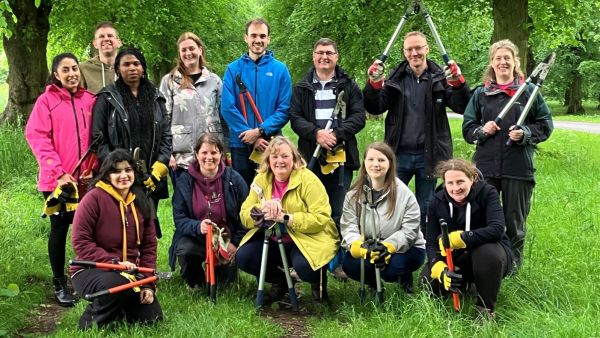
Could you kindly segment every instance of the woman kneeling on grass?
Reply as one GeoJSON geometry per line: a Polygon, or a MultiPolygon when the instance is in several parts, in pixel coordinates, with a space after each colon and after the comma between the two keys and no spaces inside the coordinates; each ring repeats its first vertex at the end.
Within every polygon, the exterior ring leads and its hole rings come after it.
{"type": "Polygon", "coordinates": [[[202,264],[206,258],[206,235],[208,228],[216,224],[225,244],[218,252],[219,264],[216,271],[218,282],[228,283],[233,281],[237,274],[237,268],[233,260],[237,247],[245,234],[246,230],[241,223],[239,215],[241,206],[248,194],[248,188],[241,175],[230,167],[225,166],[223,159],[224,151],[224,146],[217,134],[206,133],[201,135],[194,146],[195,160],[188,167],[187,171],[183,171],[178,175],[173,198],[173,215],[176,228],[169,253],[169,261],[172,269],[175,269],[175,261],[178,260],[181,267],[181,276],[190,288],[202,286],[205,280],[205,275],[202,264]]]}
{"type": "Polygon", "coordinates": [[[342,246],[348,249],[342,268],[351,279],[360,280],[360,260],[365,258],[365,283],[375,289],[375,266],[381,267],[381,277],[387,282],[399,282],[407,292],[412,292],[412,272],[416,270],[423,264],[425,256],[425,240],[420,228],[420,210],[415,196],[405,184],[396,177],[396,162],[394,153],[388,145],[382,142],[376,142],[369,145],[364,156],[364,160],[356,182],[346,196],[341,220],[342,246]],[[361,224],[359,219],[365,219],[365,224],[361,224]],[[360,214],[364,210],[364,218],[360,214]],[[365,193],[364,186],[368,187],[365,193]]]}
{"type": "MultiPolygon", "coordinates": [[[[325,188],[317,177],[306,167],[306,163],[294,145],[286,137],[278,136],[273,139],[265,150],[258,174],[251,185],[249,195],[242,206],[240,215],[243,223],[250,230],[242,240],[235,259],[240,269],[258,277],[261,266],[261,257],[265,229],[258,226],[253,216],[259,213],[264,217],[263,224],[272,221],[285,224],[283,218],[290,218],[282,234],[289,265],[295,269],[301,280],[311,283],[312,294],[315,301],[328,301],[326,266],[338,250],[338,233],[331,215],[331,210],[325,188]]],[[[266,281],[273,284],[270,294],[266,295],[265,304],[280,300],[285,295],[287,288],[284,272],[280,269],[282,262],[276,240],[271,236],[267,265],[266,281]]]]}
{"type": "Polygon", "coordinates": [[[479,313],[494,320],[497,299],[503,277],[507,275],[511,269],[514,255],[510,242],[505,233],[505,221],[497,190],[492,186],[480,179],[479,172],[473,164],[463,159],[453,159],[439,163],[436,170],[438,177],[443,178],[444,189],[437,192],[429,204],[426,238],[429,263],[423,270],[423,275],[435,295],[446,295],[451,291],[463,290],[466,282],[473,283],[477,293],[476,308],[479,313]],[[454,264],[459,269],[454,273],[450,272],[447,267],[445,254],[440,236],[442,220],[447,223],[454,264]]]}
{"type": "MultiPolygon", "coordinates": [[[[135,169],[135,163],[132,157],[126,150],[118,149],[108,154],[103,163],[98,174],[92,183],[95,188],[89,191],[79,205],[73,222],[72,245],[78,260],[83,260],[104,263],[117,263],[133,269],[139,266],[155,269],[157,256],[157,244],[155,228],[153,221],[154,210],[151,201],[146,197],[144,185],[135,169]]],[[[160,304],[155,296],[155,285],[148,284],[142,286],[140,290],[129,289],[121,292],[97,298],[88,305],[79,322],[80,329],[87,329],[95,323],[102,326],[124,317],[128,322],[141,322],[148,323],[161,320],[163,316],[160,304]]],[[[72,265],[71,270],[74,288],[82,295],[93,293],[131,282],[128,278],[119,272],[94,268],[86,269],[72,265]]]]}

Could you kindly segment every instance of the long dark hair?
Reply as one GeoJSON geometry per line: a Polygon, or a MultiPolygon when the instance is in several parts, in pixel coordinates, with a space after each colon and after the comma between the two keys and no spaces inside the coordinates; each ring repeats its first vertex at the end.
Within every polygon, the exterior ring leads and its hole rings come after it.
{"type": "Polygon", "coordinates": [[[53,74],[58,72],[58,67],[60,63],[63,59],[68,58],[72,59],[77,63],[75,64],[79,65],[79,61],[75,55],[69,52],[67,52],[55,56],[52,61],[51,70],[46,82],[47,86],[48,85],[54,84],[62,88],[62,84],[60,80],[56,78],[57,77],[53,74]]]}
{"type": "Polygon", "coordinates": [[[390,146],[383,142],[375,142],[368,145],[364,152],[363,161],[356,182],[352,185],[350,189],[355,191],[354,200],[357,210],[360,210],[360,206],[363,201],[360,196],[364,196],[363,191],[363,185],[371,185],[366,170],[364,162],[366,158],[368,151],[372,149],[383,153],[389,162],[389,168],[385,177],[383,193],[388,193],[387,198],[390,202],[388,205],[389,207],[386,214],[390,218],[395,211],[397,191],[396,178],[396,161],[394,152],[390,146]]]}
{"type": "Polygon", "coordinates": [[[108,154],[104,160],[97,175],[93,179],[90,183],[90,187],[93,187],[98,181],[102,181],[110,185],[110,174],[115,172],[116,170],[117,163],[125,161],[134,169],[135,175],[134,182],[130,190],[136,197],[134,202],[141,212],[145,220],[151,220],[154,216],[154,206],[146,195],[146,192],[141,174],[137,169],[135,162],[131,154],[127,151],[123,149],[116,149],[108,154]]]}

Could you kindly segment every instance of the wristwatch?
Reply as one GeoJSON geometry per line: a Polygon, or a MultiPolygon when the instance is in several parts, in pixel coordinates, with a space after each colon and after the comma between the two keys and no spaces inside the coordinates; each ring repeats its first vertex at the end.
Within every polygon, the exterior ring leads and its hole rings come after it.
{"type": "Polygon", "coordinates": [[[259,134],[259,136],[265,136],[265,133],[263,128],[261,127],[258,128],[259,134]]]}

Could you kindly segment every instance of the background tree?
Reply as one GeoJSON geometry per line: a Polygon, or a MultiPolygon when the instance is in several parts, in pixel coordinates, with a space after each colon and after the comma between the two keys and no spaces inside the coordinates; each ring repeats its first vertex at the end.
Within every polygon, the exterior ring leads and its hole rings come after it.
{"type": "Polygon", "coordinates": [[[0,10],[2,14],[3,36],[3,44],[9,67],[7,82],[9,86],[9,97],[7,105],[0,119],[4,123],[22,123],[29,114],[37,97],[43,89],[48,75],[46,52],[48,33],[50,29],[49,18],[52,8],[49,0],[5,0],[0,3],[0,10]]]}

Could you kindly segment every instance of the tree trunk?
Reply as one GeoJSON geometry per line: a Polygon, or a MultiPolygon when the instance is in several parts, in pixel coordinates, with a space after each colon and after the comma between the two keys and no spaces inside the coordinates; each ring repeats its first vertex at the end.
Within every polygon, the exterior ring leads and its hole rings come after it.
{"type": "Polygon", "coordinates": [[[36,99],[43,90],[48,74],[46,51],[48,34],[50,28],[49,17],[51,10],[50,0],[41,0],[37,9],[33,0],[8,0],[17,22],[13,22],[10,13],[2,12],[12,34],[9,38],[4,36],[3,41],[9,67],[7,82],[9,86],[9,96],[7,105],[0,119],[0,123],[15,123],[22,124],[28,118],[36,99]]]}
{"type": "Polygon", "coordinates": [[[528,46],[529,30],[530,26],[528,12],[528,0],[513,0],[509,1],[501,0],[492,0],[492,8],[494,24],[494,29],[491,43],[504,39],[509,39],[518,46],[522,71],[527,71],[528,61],[528,46]]]}
{"type": "Polygon", "coordinates": [[[582,77],[578,70],[575,70],[572,79],[572,81],[567,90],[569,91],[569,104],[567,108],[566,114],[584,114],[585,110],[582,104],[582,77]]]}

